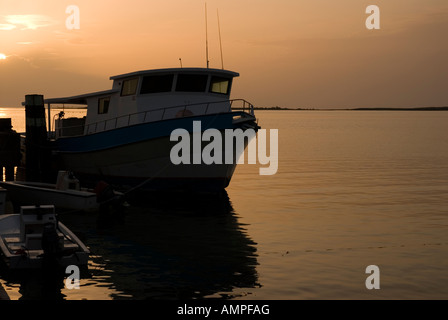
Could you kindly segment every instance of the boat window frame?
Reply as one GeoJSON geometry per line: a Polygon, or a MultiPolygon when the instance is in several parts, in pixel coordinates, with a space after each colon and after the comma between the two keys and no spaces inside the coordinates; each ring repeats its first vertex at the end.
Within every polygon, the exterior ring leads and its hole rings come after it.
{"type": "Polygon", "coordinates": [[[168,93],[173,91],[173,89],[175,81],[175,74],[157,74],[155,75],[143,75],[139,93],[141,95],[153,94],[162,93],[168,93]],[[171,78],[170,85],[168,91],[168,85],[165,89],[146,92],[143,92],[145,83],[145,79],[150,78],[158,78],[157,77],[162,78],[160,77],[167,78],[171,78]]]}
{"type": "Polygon", "coordinates": [[[120,95],[122,97],[136,95],[139,85],[140,80],[139,82],[140,77],[132,77],[134,78],[130,78],[120,81],[122,82],[121,86],[121,90],[120,95]],[[129,82],[133,82],[131,81],[136,81],[135,87],[134,90],[126,93],[124,93],[125,85],[125,83],[129,82]]]}
{"type": "Polygon", "coordinates": [[[210,79],[209,90],[210,93],[224,95],[229,95],[231,90],[232,82],[233,78],[215,75],[211,75],[210,79]],[[219,82],[222,82],[227,81],[227,88],[226,92],[214,91],[213,92],[212,86],[213,88],[214,79],[216,79],[223,80],[219,82]]]}
{"type": "Polygon", "coordinates": [[[207,88],[209,83],[209,75],[207,74],[193,73],[179,73],[178,75],[177,73],[176,81],[174,89],[175,92],[188,93],[203,93],[207,92],[207,88]],[[179,89],[179,82],[183,87],[185,83],[181,83],[184,81],[183,77],[199,77],[203,78],[204,83],[200,85],[203,85],[203,90],[192,89],[186,90],[183,88],[179,89]]]}
{"type": "Polygon", "coordinates": [[[111,96],[106,96],[108,97],[102,97],[98,98],[98,106],[97,113],[98,115],[103,114],[107,114],[109,110],[111,98],[111,96]],[[108,101],[107,105],[106,107],[103,103],[103,106],[101,106],[101,102],[103,101],[108,101]]]}

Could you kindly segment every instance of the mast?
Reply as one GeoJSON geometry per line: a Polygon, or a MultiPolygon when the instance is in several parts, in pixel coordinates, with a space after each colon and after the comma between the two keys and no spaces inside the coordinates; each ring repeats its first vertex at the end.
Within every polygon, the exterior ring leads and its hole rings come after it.
{"type": "Polygon", "coordinates": [[[209,64],[208,47],[208,35],[207,18],[207,3],[205,3],[205,19],[206,35],[206,62],[207,68],[209,68],[209,64]]]}
{"type": "Polygon", "coordinates": [[[224,71],[223,56],[222,45],[221,36],[221,32],[219,16],[219,10],[217,9],[218,28],[219,34],[220,49],[221,57],[221,62],[222,68],[224,71]]]}

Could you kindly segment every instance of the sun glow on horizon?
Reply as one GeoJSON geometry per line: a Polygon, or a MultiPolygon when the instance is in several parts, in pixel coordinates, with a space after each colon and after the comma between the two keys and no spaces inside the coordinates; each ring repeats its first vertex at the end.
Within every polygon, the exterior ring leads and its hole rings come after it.
{"type": "Polygon", "coordinates": [[[1,53],[0,54],[0,60],[5,60],[7,57],[5,54],[1,53]]]}

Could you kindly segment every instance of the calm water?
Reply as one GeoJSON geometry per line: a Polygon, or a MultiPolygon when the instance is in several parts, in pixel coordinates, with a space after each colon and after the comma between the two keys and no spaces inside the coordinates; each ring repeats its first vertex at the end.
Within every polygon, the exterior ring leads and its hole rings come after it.
{"type": "MultiPolygon", "coordinates": [[[[55,285],[56,297],[67,299],[167,299],[213,297],[242,299],[448,299],[448,112],[314,111],[258,111],[259,123],[264,129],[279,129],[279,170],[275,176],[258,175],[259,165],[239,165],[225,196],[200,199],[176,195],[144,197],[128,209],[124,217],[115,219],[111,226],[98,225],[98,217],[94,215],[60,215],[60,219],[79,235],[92,251],[89,268],[90,277],[82,280],[80,290],[65,290],[62,280],[55,285]],[[380,290],[367,290],[365,268],[376,264],[380,269],[380,290]]],[[[12,299],[35,298],[41,294],[42,281],[29,277],[16,282],[0,280],[12,299]]],[[[2,109],[2,117],[13,117],[14,130],[23,131],[23,110],[2,109]]]]}

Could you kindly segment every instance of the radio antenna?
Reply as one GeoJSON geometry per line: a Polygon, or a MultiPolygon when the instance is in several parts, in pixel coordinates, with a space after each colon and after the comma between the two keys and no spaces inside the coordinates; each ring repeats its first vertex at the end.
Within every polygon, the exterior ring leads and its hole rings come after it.
{"type": "Polygon", "coordinates": [[[223,56],[222,45],[221,36],[221,32],[219,16],[219,10],[217,9],[218,28],[219,34],[220,48],[221,58],[221,62],[222,68],[224,71],[223,56]]]}
{"type": "Polygon", "coordinates": [[[208,35],[207,18],[207,3],[205,3],[205,19],[206,35],[206,62],[207,68],[209,68],[209,64],[208,49],[208,35]]]}

